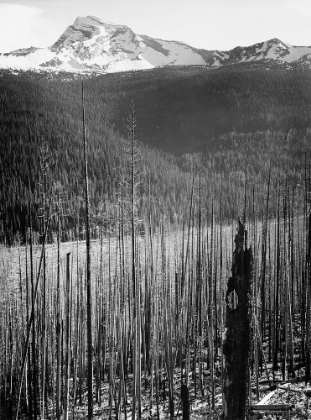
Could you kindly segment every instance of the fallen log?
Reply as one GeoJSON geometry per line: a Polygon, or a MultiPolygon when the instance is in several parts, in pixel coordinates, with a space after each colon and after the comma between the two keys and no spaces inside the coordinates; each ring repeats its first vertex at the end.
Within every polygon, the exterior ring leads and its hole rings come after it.
{"type": "Polygon", "coordinates": [[[256,406],[259,406],[264,404],[268,401],[269,401],[271,397],[275,394],[276,390],[276,389],[272,391],[264,397],[261,401],[256,404],[256,406]]]}
{"type": "Polygon", "coordinates": [[[295,405],[283,404],[273,404],[269,405],[267,404],[261,405],[263,404],[257,405],[252,405],[251,408],[251,414],[255,414],[257,412],[267,412],[275,414],[276,413],[281,413],[286,414],[286,420],[290,420],[291,416],[291,412],[294,408],[295,410],[295,405]]]}
{"type": "Polygon", "coordinates": [[[295,405],[285,404],[259,404],[261,405],[257,404],[256,405],[252,405],[251,408],[252,411],[264,411],[283,412],[290,411],[294,409],[295,409],[295,405]]]}

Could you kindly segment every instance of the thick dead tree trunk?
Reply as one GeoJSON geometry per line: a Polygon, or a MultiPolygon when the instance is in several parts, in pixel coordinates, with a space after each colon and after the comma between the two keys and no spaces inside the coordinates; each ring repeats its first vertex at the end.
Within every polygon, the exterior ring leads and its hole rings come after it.
{"type": "Polygon", "coordinates": [[[238,232],[235,239],[236,248],[233,255],[232,277],[229,278],[226,295],[226,318],[223,347],[224,379],[223,384],[223,416],[224,420],[245,420],[247,396],[248,394],[249,372],[250,335],[251,313],[251,304],[252,262],[253,260],[251,248],[247,249],[247,244],[243,245],[246,240],[246,232],[243,224],[239,223],[238,232]]]}
{"type": "Polygon", "coordinates": [[[181,387],[181,392],[182,408],[182,412],[183,412],[182,416],[182,420],[190,420],[190,409],[189,392],[188,388],[184,383],[181,387]]]}

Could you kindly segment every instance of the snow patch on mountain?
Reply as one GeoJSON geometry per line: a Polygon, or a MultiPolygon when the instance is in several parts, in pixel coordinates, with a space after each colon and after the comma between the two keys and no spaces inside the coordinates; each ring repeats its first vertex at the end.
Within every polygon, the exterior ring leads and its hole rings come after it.
{"type": "Polygon", "coordinates": [[[163,65],[204,65],[206,64],[203,58],[198,54],[189,46],[185,44],[179,42],[173,41],[167,41],[161,40],[155,39],[162,47],[162,49],[168,51],[162,58],[163,65]]]}

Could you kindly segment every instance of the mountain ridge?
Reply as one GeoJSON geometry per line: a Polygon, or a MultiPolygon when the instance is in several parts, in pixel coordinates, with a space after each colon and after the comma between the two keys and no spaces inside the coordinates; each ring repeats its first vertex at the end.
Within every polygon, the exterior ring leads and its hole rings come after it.
{"type": "Polygon", "coordinates": [[[0,54],[0,69],[28,70],[63,71],[77,73],[110,73],[134,70],[143,70],[165,66],[188,65],[198,65],[210,68],[215,68],[238,63],[262,61],[273,61],[277,63],[289,63],[305,64],[311,67],[311,46],[294,46],[275,38],[244,47],[238,46],[228,51],[199,49],[179,41],[173,41],[150,37],[144,34],[137,34],[126,25],[105,22],[95,16],[79,17],[63,33],[51,47],[43,48],[32,47],[20,49],[7,53],[0,54]]]}

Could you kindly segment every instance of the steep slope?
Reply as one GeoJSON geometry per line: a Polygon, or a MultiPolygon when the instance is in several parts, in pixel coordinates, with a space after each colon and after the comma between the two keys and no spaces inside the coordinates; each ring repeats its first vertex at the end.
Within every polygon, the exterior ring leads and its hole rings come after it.
{"type": "Polygon", "coordinates": [[[155,39],[145,35],[136,35],[128,26],[106,23],[95,16],[78,17],[73,25],[69,26],[56,42],[49,48],[32,48],[16,50],[10,53],[0,54],[0,68],[28,70],[28,69],[54,71],[111,73],[123,71],[149,69],[156,67],[180,65],[201,65],[211,68],[245,62],[269,61],[304,64],[310,65],[311,47],[296,47],[285,43],[276,38],[247,47],[237,47],[229,51],[225,51],[197,49],[181,42],[155,39]]]}

